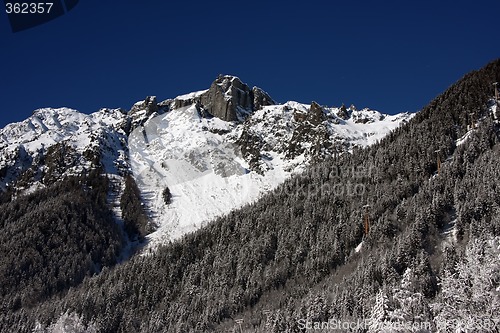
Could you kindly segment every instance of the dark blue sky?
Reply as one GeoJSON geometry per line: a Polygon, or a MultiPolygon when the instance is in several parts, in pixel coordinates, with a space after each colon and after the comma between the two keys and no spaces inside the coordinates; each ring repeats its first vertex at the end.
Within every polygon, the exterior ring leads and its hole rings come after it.
{"type": "Polygon", "coordinates": [[[500,55],[499,28],[500,0],[459,1],[346,1],[341,3],[333,1],[136,1],[128,0],[116,1],[80,0],[80,4],[67,14],[51,22],[22,32],[12,33],[5,13],[0,14],[0,128],[10,122],[24,120],[35,108],[67,106],[89,113],[104,107],[121,107],[129,109],[133,103],[149,95],[156,95],[160,100],[197,90],[206,89],[219,73],[237,75],[246,83],[264,88],[278,103],[293,100],[308,103],[313,100],[326,105],[354,104],[358,107],[369,107],[388,113],[419,110],[438,94],[469,71],[479,68],[500,55]]]}

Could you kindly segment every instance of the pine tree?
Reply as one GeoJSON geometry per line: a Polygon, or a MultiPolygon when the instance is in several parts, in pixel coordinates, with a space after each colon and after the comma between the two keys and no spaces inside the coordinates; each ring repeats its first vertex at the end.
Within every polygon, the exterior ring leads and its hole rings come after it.
{"type": "Polygon", "coordinates": [[[383,287],[377,294],[375,298],[375,304],[372,309],[368,321],[369,326],[367,331],[370,333],[384,333],[387,323],[390,318],[389,314],[390,310],[389,303],[389,299],[383,287]]]}
{"type": "Polygon", "coordinates": [[[169,187],[167,187],[163,190],[162,195],[162,196],[164,200],[165,204],[169,205],[171,203],[172,195],[170,191],[169,187]]]}
{"type": "Polygon", "coordinates": [[[455,329],[461,325],[465,325],[484,332],[494,332],[494,328],[489,330],[484,326],[493,327],[500,322],[500,297],[498,293],[500,286],[500,263],[498,259],[500,255],[500,236],[489,240],[471,239],[466,249],[465,258],[457,263],[455,273],[446,270],[442,279],[440,301],[434,304],[435,322],[439,332],[447,332],[450,328],[455,329]]]}

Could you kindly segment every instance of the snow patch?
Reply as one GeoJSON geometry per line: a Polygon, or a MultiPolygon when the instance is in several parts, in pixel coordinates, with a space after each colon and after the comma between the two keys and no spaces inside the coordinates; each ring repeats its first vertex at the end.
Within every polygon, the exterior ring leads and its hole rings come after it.
{"type": "Polygon", "coordinates": [[[205,90],[204,90],[193,92],[186,94],[177,96],[175,99],[178,100],[190,100],[200,96],[208,91],[208,89],[207,89],[205,90]]]}
{"type": "MultiPolygon", "coordinates": [[[[158,229],[148,236],[149,246],[155,246],[178,238],[203,226],[215,218],[256,200],[266,192],[274,189],[292,174],[302,172],[311,160],[312,143],[301,142],[305,150],[294,157],[287,156],[290,142],[300,122],[293,117],[296,112],[307,114],[311,106],[292,101],[282,105],[266,106],[256,111],[243,123],[227,122],[217,118],[202,118],[194,105],[177,109],[150,119],[142,126],[137,127],[129,136],[129,154],[132,171],[142,195],[148,216],[158,229]],[[262,144],[259,150],[260,166],[263,172],[252,171],[247,161],[243,158],[238,141],[245,131],[259,138],[262,144]],[[166,205],[161,194],[167,186],[172,195],[171,204],[166,205]]],[[[413,115],[399,116],[383,115],[376,111],[366,109],[356,112],[362,118],[369,114],[375,121],[363,124],[350,119],[336,125],[327,120],[321,125],[326,127],[331,139],[344,140],[352,146],[367,146],[373,144],[413,115]]],[[[325,108],[326,117],[336,117],[337,108],[325,108]]],[[[188,94],[187,99],[194,95],[188,94]]]]}
{"type": "Polygon", "coordinates": [[[225,132],[211,131],[209,129],[229,130],[234,129],[234,124],[213,118],[209,119],[200,118],[195,106],[178,109],[152,119],[143,126],[136,128],[129,137],[130,157],[132,170],[142,194],[149,216],[159,228],[147,238],[151,247],[180,237],[203,226],[209,221],[257,199],[266,191],[274,188],[288,177],[290,173],[283,170],[280,164],[281,160],[275,156],[272,160],[275,164],[272,170],[263,175],[250,171],[247,163],[240,154],[239,148],[235,143],[236,138],[225,132]],[[166,206],[161,194],[168,186],[172,195],[172,202],[166,206]]]}
{"type": "Polygon", "coordinates": [[[358,245],[356,246],[355,251],[357,253],[359,253],[361,250],[363,245],[363,241],[358,245]]]}

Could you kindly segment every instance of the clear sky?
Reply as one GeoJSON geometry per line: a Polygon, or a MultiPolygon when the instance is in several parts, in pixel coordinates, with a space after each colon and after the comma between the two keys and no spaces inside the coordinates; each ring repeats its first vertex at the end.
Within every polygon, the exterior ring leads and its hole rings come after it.
{"type": "Polygon", "coordinates": [[[323,105],[355,104],[358,108],[369,107],[387,113],[419,110],[433,98],[466,73],[482,66],[500,56],[500,0],[454,1],[429,0],[409,1],[259,1],[136,1],[80,0],[79,4],[65,15],[43,25],[22,32],[12,33],[5,12],[0,13],[0,128],[8,123],[25,119],[37,108],[66,106],[88,113],[106,107],[130,109],[133,103],[153,94],[162,100],[193,91],[206,89],[219,73],[238,75],[244,82],[264,88],[278,103],[290,100],[309,103],[314,100],[323,105]]]}

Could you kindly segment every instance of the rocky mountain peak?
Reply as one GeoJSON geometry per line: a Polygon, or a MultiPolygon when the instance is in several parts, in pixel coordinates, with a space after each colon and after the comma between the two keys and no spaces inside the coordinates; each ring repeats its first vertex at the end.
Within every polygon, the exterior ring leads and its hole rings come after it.
{"type": "Polygon", "coordinates": [[[253,111],[258,110],[265,106],[274,105],[276,105],[276,103],[265,91],[258,87],[253,86],[252,90],[253,96],[253,111]]]}
{"type": "MultiPolygon", "coordinates": [[[[263,90],[257,87],[250,88],[247,84],[243,83],[238,77],[229,75],[219,75],[212,83],[209,89],[195,92],[179,96],[175,98],[164,101],[158,104],[158,113],[174,110],[192,105],[196,105],[201,115],[215,117],[225,121],[231,121],[242,122],[253,112],[262,108],[262,107],[276,104],[274,100],[263,90]]],[[[133,109],[144,110],[144,102],[138,102],[139,109],[135,105],[133,109]]],[[[142,117],[145,114],[141,113],[142,117]]]]}
{"type": "Polygon", "coordinates": [[[316,125],[320,124],[324,119],[325,121],[325,116],[324,111],[322,106],[321,106],[317,103],[313,101],[310,107],[310,111],[308,115],[308,119],[311,123],[312,125],[316,125]]]}
{"type": "Polygon", "coordinates": [[[212,84],[213,85],[217,85],[221,87],[224,91],[228,92],[233,86],[239,89],[240,89],[244,90],[246,86],[238,77],[230,75],[224,75],[220,74],[212,84]]]}
{"type": "Polygon", "coordinates": [[[351,115],[351,110],[346,108],[346,107],[342,102],[342,104],[338,111],[337,116],[342,119],[345,120],[349,119],[351,115]]]}
{"type": "Polygon", "coordinates": [[[275,104],[270,96],[258,87],[251,88],[237,77],[228,75],[219,75],[206,92],[200,96],[200,103],[207,113],[220,119],[227,121],[242,121],[248,117],[252,112],[264,106],[275,104]]]}
{"type": "Polygon", "coordinates": [[[130,115],[144,111],[149,115],[153,113],[158,111],[158,105],[157,101],[156,96],[148,96],[142,101],[138,102],[134,104],[130,111],[130,115]]]}
{"type": "Polygon", "coordinates": [[[140,101],[134,104],[129,112],[129,117],[133,128],[137,127],[138,125],[142,125],[146,120],[150,118],[150,116],[158,112],[159,108],[158,109],[158,104],[156,96],[148,96],[142,101],[140,101]]]}

